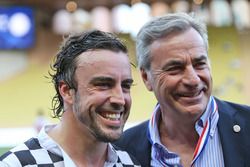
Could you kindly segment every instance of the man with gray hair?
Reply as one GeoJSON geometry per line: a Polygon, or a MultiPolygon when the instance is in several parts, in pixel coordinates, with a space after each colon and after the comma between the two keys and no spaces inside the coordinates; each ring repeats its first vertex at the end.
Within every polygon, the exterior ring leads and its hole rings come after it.
{"type": "Polygon", "coordinates": [[[158,102],[155,107],[151,119],[136,126],[126,131],[120,140],[115,144],[135,156],[142,166],[165,167],[236,167],[250,165],[250,122],[250,107],[220,100],[212,96],[212,82],[211,69],[208,54],[208,38],[206,26],[193,16],[183,13],[175,13],[159,17],[154,19],[142,27],[138,34],[136,44],[137,58],[142,78],[148,90],[153,91],[158,102]]]}

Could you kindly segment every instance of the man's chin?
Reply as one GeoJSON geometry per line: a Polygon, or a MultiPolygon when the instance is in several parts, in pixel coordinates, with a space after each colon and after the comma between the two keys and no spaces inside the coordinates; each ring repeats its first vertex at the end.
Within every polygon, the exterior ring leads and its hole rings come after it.
{"type": "Polygon", "coordinates": [[[97,137],[100,141],[107,142],[114,142],[118,140],[121,136],[122,135],[122,131],[121,130],[118,132],[104,132],[106,133],[102,135],[97,137]]]}
{"type": "Polygon", "coordinates": [[[193,106],[188,106],[184,107],[185,112],[189,114],[190,115],[199,115],[200,116],[205,110],[203,106],[197,105],[191,105],[193,106]]]}

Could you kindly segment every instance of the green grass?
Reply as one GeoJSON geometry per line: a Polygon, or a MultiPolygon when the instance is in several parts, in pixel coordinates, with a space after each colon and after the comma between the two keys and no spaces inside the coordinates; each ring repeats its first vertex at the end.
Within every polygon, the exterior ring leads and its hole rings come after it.
{"type": "Polygon", "coordinates": [[[4,147],[0,147],[0,155],[1,155],[8,151],[10,148],[4,147]]]}

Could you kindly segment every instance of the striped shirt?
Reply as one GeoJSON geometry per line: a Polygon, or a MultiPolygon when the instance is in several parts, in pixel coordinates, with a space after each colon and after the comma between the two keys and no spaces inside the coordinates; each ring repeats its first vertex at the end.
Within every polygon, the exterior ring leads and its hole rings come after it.
{"type": "MultiPolygon", "coordinates": [[[[189,166],[196,167],[210,167],[214,166],[219,167],[224,167],[224,162],[222,148],[218,131],[217,125],[219,117],[217,105],[213,97],[211,96],[206,110],[200,118],[195,125],[195,129],[199,135],[199,140],[194,153],[193,158],[192,164],[189,166]]],[[[182,167],[181,162],[180,156],[176,153],[169,151],[166,146],[161,143],[159,133],[158,127],[158,123],[160,116],[160,107],[158,103],[154,111],[151,119],[148,126],[149,134],[148,138],[152,145],[151,158],[151,167],[182,167]]]]}

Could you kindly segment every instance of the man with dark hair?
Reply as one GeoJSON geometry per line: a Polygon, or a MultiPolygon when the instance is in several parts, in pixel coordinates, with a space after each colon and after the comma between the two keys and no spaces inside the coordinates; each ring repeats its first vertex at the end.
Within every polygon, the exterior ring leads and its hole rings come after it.
{"type": "Polygon", "coordinates": [[[137,36],[136,46],[137,58],[142,78],[148,90],[153,91],[158,102],[153,112],[151,119],[131,129],[125,131],[120,141],[115,143],[121,148],[134,155],[143,167],[208,167],[237,167],[249,166],[250,162],[250,107],[220,100],[212,96],[212,80],[210,63],[208,53],[208,40],[206,26],[193,16],[185,13],[172,13],[153,19],[142,27],[137,36]]]}
{"type": "Polygon", "coordinates": [[[50,74],[55,87],[56,93],[52,101],[54,116],[60,118],[60,122],[56,125],[47,125],[40,131],[39,135],[12,149],[0,157],[0,167],[5,166],[18,167],[25,166],[72,167],[79,166],[98,167],[139,166],[135,159],[128,154],[113,147],[110,143],[118,139],[122,134],[124,125],[129,115],[131,104],[130,89],[133,82],[131,75],[131,70],[126,47],[117,37],[112,34],[96,30],[83,33],[71,35],[66,38],[59,51],[52,67],[53,73],[50,74]]]}

